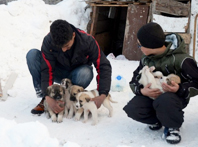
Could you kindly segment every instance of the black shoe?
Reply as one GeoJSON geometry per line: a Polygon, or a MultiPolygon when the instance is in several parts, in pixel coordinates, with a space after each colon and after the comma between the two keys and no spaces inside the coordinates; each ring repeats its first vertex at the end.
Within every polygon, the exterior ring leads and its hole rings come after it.
{"type": "Polygon", "coordinates": [[[162,124],[159,122],[151,125],[149,125],[149,129],[154,131],[157,130],[161,129],[162,128],[162,124]]]}
{"type": "Polygon", "coordinates": [[[176,144],[180,142],[181,140],[181,138],[179,128],[167,128],[167,126],[164,130],[164,134],[163,135],[167,142],[171,144],[176,144]]]}
{"type": "Polygon", "coordinates": [[[44,111],[44,103],[43,105],[45,98],[42,98],[41,102],[33,109],[31,111],[32,114],[36,114],[41,115],[44,111]]]}

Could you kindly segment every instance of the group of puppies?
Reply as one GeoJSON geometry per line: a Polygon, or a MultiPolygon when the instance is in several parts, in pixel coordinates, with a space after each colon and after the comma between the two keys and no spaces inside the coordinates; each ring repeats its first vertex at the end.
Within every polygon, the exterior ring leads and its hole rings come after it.
{"type": "MultiPolygon", "coordinates": [[[[48,118],[52,118],[50,119],[54,122],[58,122],[58,123],[62,122],[64,117],[71,119],[74,115],[74,120],[78,121],[81,117],[84,112],[84,124],[86,121],[87,123],[89,111],[92,115],[92,119],[93,119],[92,125],[96,125],[98,121],[98,118],[97,107],[92,99],[93,98],[99,96],[99,94],[97,90],[92,90],[90,91],[84,90],[84,88],[80,86],[76,85],[72,85],[72,81],[66,78],[62,80],[60,85],[58,84],[54,84],[48,87],[46,92],[48,96],[59,102],[61,101],[64,102],[64,106],[61,102],[59,106],[64,108],[64,110],[57,114],[52,111],[48,105],[47,101],[45,99],[44,104],[44,106],[47,119],[48,118]]],[[[113,108],[110,103],[110,102],[115,103],[117,103],[116,102],[112,100],[110,94],[108,94],[103,103],[103,106],[106,107],[109,111],[109,117],[112,117],[113,109],[113,108]]]]}
{"type": "MultiPolygon", "coordinates": [[[[86,121],[87,123],[89,111],[92,115],[92,119],[93,119],[92,125],[96,125],[98,121],[98,118],[97,107],[92,99],[93,98],[99,96],[99,94],[97,90],[92,90],[90,91],[84,90],[84,88],[80,86],[76,85],[72,85],[72,81],[66,78],[62,80],[60,85],[58,84],[54,84],[48,87],[47,90],[47,95],[57,101],[63,101],[64,103],[65,104],[60,103],[60,107],[63,107],[64,109],[63,111],[57,114],[52,111],[48,105],[47,101],[45,99],[44,104],[45,111],[47,118],[52,118],[50,119],[54,122],[58,122],[58,123],[62,122],[64,117],[71,119],[74,115],[74,120],[78,121],[81,117],[84,112],[84,124],[86,121]]],[[[162,83],[166,83],[170,86],[172,81],[173,81],[178,84],[182,82],[181,81],[180,77],[174,74],[171,74],[167,76],[165,76],[159,71],[155,71],[154,73],[155,68],[154,66],[150,67],[146,66],[144,66],[142,70],[138,73],[141,74],[141,78],[139,79],[139,83],[143,85],[144,87],[148,84],[151,83],[150,89],[159,88],[163,93],[162,83]]],[[[110,103],[110,102],[115,103],[117,103],[116,102],[112,100],[110,94],[108,94],[108,95],[103,102],[103,106],[107,108],[109,111],[109,117],[112,117],[113,109],[110,103]]]]}
{"type": "MultiPolygon", "coordinates": [[[[164,76],[161,71],[155,71],[154,73],[155,68],[154,66],[148,67],[149,66],[145,66],[141,69],[143,70],[140,70],[139,74],[141,74],[141,78],[139,79],[139,83],[143,85],[144,87],[148,84],[151,83],[151,84],[150,88],[152,89],[156,89],[156,88],[161,90],[162,93],[164,93],[162,86],[162,83],[167,83],[168,85],[172,85],[171,81],[172,82],[173,81],[178,84],[182,82],[181,81],[180,77],[175,74],[169,74],[168,76],[164,76]]],[[[155,98],[150,97],[153,99],[155,98]]]]}

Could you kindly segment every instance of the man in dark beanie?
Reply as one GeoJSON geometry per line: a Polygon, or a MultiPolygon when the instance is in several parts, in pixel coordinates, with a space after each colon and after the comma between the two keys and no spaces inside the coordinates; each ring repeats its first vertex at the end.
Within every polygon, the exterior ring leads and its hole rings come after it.
{"type": "Polygon", "coordinates": [[[198,94],[198,70],[196,62],[193,58],[186,53],[185,44],[183,39],[177,34],[173,33],[165,35],[160,25],[152,22],[145,25],[140,28],[137,34],[138,41],[138,47],[144,54],[137,69],[133,73],[132,81],[130,82],[130,86],[135,95],[128,103],[123,109],[127,113],[128,117],[140,122],[148,124],[150,130],[160,130],[164,125],[164,131],[163,136],[169,144],[178,144],[181,140],[180,128],[184,120],[184,112],[182,111],[187,105],[189,103],[190,97],[194,96],[198,94]],[[165,77],[166,76],[172,73],[178,75],[181,79],[181,84],[178,84],[171,80],[171,86],[163,82],[162,86],[164,93],[163,93],[158,89],[150,89],[151,83],[145,86],[145,87],[138,82],[141,76],[138,72],[146,65],[150,67],[155,66],[155,71],[161,71],[165,77]],[[156,98],[154,100],[149,97],[156,98]]]}
{"type": "Polygon", "coordinates": [[[44,112],[44,108],[43,101],[46,100],[50,108],[56,113],[61,112],[64,108],[60,107],[59,103],[47,95],[46,91],[47,87],[51,85],[55,82],[60,83],[62,79],[66,78],[70,79],[73,85],[77,85],[81,86],[85,89],[91,82],[94,76],[93,69],[93,64],[96,69],[97,73],[97,79],[96,77],[97,85],[97,89],[99,92],[99,96],[93,98],[93,100],[98,108],[99,108],[108,94],[110,89],[111,79],[111,67],[110,63],[101,49],[97,42],[92,36],[81,30],[64,20],[59,19],[53,22],[50,27],[50,33],[45,36],[42,44],[41,51],[37,49],[32,49],[27,53],[26,57],[29,70],[32,76],[34,88],[36,92],[38,98],[42,98],[39,104],[34,108],[31,111],[32,114],[41,114],[44,112]]]}

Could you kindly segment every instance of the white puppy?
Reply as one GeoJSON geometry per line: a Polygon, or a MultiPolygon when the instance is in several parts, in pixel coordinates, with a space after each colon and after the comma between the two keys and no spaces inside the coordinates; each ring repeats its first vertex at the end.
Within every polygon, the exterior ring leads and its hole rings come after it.
{"type": "MultiPolygon", "coordinates": [[[[84,123],[87,122],[88,118],[89,111],[91,112],[93,120],[92,125],[96,125],[98,121],[98,117],[97,108],[94,102],[95,101],[91,101],[92,98],[99,96],[99,94],[97,90],[91,90],[93,91],[82,92],[78,93],[76,97],[77,101],[76,106],[77,109],[82,108],[84,109],[84,121],[83,121],[84,123]]],[[[115,101],[111,100],[111,97],[109,93],[108,95],[103,102],[104,107],[106,107],[109,111],[109,117],[112,117],[113,109],[110,103],[111,102],[116,103],[115,101]]]]}
{"type": "MultiPolygon", "coordinates": [[[[174,74],[169,74],[171,75],[165,76],[163,75],[162,72],[159,71],[153,72],[155,69],[155,67],[153,66],[149,68],[148,66],[144,66],[142,70],[139,73],[141,74],[141,78],[139,79],[139,83],[141,84],[145,87],[148,83],[152,83],[151,84],[150,88],[153,89],[158,88],[156,89],[160,89],[163,93],[164,92],[162,88],[162,83],[168,83],[166,84],[171,85],[171,81],[175,81],[177,84],[181,83],[181,81],[180,77],[174,74]]],[[[153,97],[152,99],[154,99],[153,97]]]]}

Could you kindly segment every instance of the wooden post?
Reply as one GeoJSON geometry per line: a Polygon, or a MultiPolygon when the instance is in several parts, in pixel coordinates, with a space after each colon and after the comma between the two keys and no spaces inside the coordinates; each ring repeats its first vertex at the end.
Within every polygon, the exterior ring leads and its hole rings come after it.
{"type": "Polygon", "coordinates": [[[93,8],[92,22],[91,25],[90,31],[90,35],[94,36],[95,37],[96,28],[97,24],[96,26],[98,18],[98,14],[99,8],[96,6],[91,7],[93,8]]]}
{"type": "Polygon", "coordinates": [[[136,5],[130,4],[128,7],[127,17],[125,31],[124,41],[122,54],[125,55],[126,58],[130,60],[140,60],[142,53],[140,49],[138,49],[137,44],[137,33],[140,28],[147,23],[147,20],[149,12],[149,6],[147,5],[136,5]]]}

